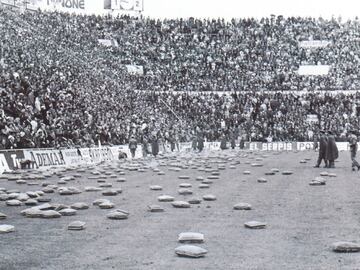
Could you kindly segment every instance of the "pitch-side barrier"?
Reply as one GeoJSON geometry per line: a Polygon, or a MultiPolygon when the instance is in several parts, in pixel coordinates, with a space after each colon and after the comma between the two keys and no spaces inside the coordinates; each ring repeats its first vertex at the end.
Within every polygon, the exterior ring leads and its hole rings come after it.
{"type": "MultiPolygon", "coordinates": [[[[0,175],[4,172],[11,171],[23,168],[44,169],[60,166],[68,166],[92,164],[108,161],[117,160],[120,152],[125,153],[129,159],[131,156],[130,151],[127,145],[121,145],[117,146],[105,146],[90,148],[56,149],[42,149],[0,150],[0,175]]],[[[273,142],[269,143],[253,142],[245,142],[244,146],[244,150],[257,151],[299,151],[314,150],[314,142],[273,142]]],[[[192,151],[192,142],[182,143],[175,147],[175,152],[188,152],[192,151]]],[[[220,142],[204,142],[204,150],[220,150],[220,142]]],[[[170,144],[160,144],[159,151],[163,153],[171,152],[171,148],[170,144]]],[[[349,150],[349,146],[347,142],[337,142],[338,150],[345,151],[349,150]]],[[[142,147],[138,147],[135,154],[135,158],[143,158],[143,151],[142,147]]],[[[151,152],[151,145],[147,151],[151,152]]],[[[237,143],[236,149],[240,149],[237,143]]]]}

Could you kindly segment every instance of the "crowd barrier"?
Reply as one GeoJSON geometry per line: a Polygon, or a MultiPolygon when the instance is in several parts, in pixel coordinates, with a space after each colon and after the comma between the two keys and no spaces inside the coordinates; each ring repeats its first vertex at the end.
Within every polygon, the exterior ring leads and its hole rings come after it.
{"type": "MultiPolygon", "coordinates": [[[[39,169],[60,166],[69,166],[89,164],[94,164],[105,161],[110,161],[118,159],[120,152],[125,153],[129,159],[131,155],[128,145],[121,145],[117,146],[105,146],[93,148],[54,149],[34,149],[12,150],[4,150],[0,151],[0,175],[4,172],[19,169],[25,164],[27,167],[39,169]]],[[[244,150],[257,151],[299,151],[314,150],[314,142],[273,142],[269,143],[255,142],[245,142],[244,146],[244,150]]],[[[188,152],[192,151],[192,142],[181,143],[176,147],[174,151],[184,152],[188,152]]],[[[204,142],[204,150],[220,150],[220,142],[204,142]]],[[[345,151],[349,150],[349,144],[346,142],[337,142],[338,151],[345,151]]],[[[160,144],[159,149],[161,153],[171,152],[171,148],[170,144],[160,144]]],[[[143,151],[142,147],[138,147],[135,154],[135,158],[143,158],[143,151]]],[[[151,152],[151,145],[147,151],[151,152]]],[[[238,143],[235,149],[239,149],[238,143]]]]}

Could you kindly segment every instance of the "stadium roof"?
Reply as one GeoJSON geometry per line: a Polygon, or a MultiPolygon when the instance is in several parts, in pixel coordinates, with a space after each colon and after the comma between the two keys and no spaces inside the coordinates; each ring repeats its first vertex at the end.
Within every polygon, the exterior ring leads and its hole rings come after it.
{"type": "Polygon", "coordinates": [[[277,15],[282,15],[286,17],[293,16],[305,16],[329,18],[333,16],[337,18],[340,16],[345,19],[350,18],[354,18],[360,15],[360,0],[295,0],[231,0],[144,0],[144,16],[164,18],[192,17],[203,18],[225,18],[225,19],[249,17],[268,17],[272,14],[277,15]]]}

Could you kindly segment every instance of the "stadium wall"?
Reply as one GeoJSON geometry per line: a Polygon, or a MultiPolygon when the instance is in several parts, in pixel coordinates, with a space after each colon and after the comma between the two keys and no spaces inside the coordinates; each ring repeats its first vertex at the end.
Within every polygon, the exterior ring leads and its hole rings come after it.
{"type": "MultiPolygon", "coordinates": [[[[131,157],[130,151],[127,145],[120,145],[118,146],[106,146],[93,148],[55,149],[34,149],[12,150],[4,150],[0,151],[0,174],[23,168],[24,167],[38,169],[46,169],[51,167],[84,165],[96,164],[105,161],[110,161],[117,160],[120,152],[126,153],[127,157],[131,157]]],[[[314,149],[314,142],[274,142],[270,143],[252,142],[246,142],[244,146],[244,150],[255,151],[308,151],[314,149]]],[[[204,146],[204,150],[220,150],[220,142],[206,142],[204,146]]],[[[188,152],[192,151],[192,142],[182,143],[179,146],[179,152],[188,152]]],[[[346,142],[337,142],[338,151],[349,151],[349,144],[346,142]]],[[[162,153],[167,152],[171,152],[170,144],[160,145],[160,150],[162,153]]],[[[136,151],[135,158],[142,158],[142,147],[138,147],[136,151]]]]}

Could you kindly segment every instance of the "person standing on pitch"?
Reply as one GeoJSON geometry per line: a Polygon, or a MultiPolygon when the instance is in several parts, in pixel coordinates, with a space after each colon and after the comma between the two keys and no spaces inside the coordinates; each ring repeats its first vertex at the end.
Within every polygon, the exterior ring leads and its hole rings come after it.
{"type": "Polygon", "coordinates": [[[230,141],[231,149],[235,149],[236,145],[236,141],[237,137],[236,135],[235,128],[233,128],[230,133],[230,141]]]}
{"type": "Polygon", "coordinates": [[[132,135],[129,141],[129,147],[131,154],[132,158],[135,158],[135,154],[137,147],[137,140],[136,140],[134,135],[132,135]]]}
{"type": "Polygon", "coordinates": [[[148,142],[148,138],[144,135],[143,134],[142,141],[142,147],[143,157],[146,158],[148,153],[149,153],[148,146],[149,148],[148,142]]]}
{"type": "Polygon", "coordinates": [[[204,135],[202,131],[199,131],[197,137],[197,149],[200,151],[198,152],[202,152],[204,148],[204,135]]]}
{"type": "Polygon", "coordinates": [[[227,146],[227,142],[226,135],[224,134],[222,134],[220,138],[220,148],[221,150],[225,150],[228,149],[227,146]]]}
{"type": "Polygon", "coordinates": [[[338,157],[338,149],[336,143],[335,138],[332,132],[330,130],[328,133],[327,145],[326,154],[326,158],[328,161],[328,168],[335,168],[335,161],[338,157]]]}
{"type": "Polygon", "coordinates": [[[357,161],[356,158],[358,147],[357,143],[358,139],[356,135],[354,134],[357,132],[353,131],[350,131],[350,133],[348,137],[349,144],[350,148],[350,152],[352,164],[352,170],[355,171],[355,167],[357,167],[357,170],[360,170],[360,165],[357,161]]]}
{"type": "Polygon", "coordinates": [[[327,148],[327,138],[325,133],[322,129],[320,132],[319,143],[319,154],[317,162],[317,163],[314,167],[318,169],[321,163],[323,159],[324,160],[325,166],[326,169],[328,167],[328,163],[326,158],[327,148]]]}
{"type": "Polygon", "coordinates": [[[197,147],[197,137],[195,133],[193,133],[192,138],[192,150],[195,151],[196,151],[197,147]]]}
{"type": "Polygon", "coordinates": [[[152,133],[151,142],[152,155],[155,157],[157,156],[159,152],[159,148],[158,133],[155,131],[152,133]]]}

